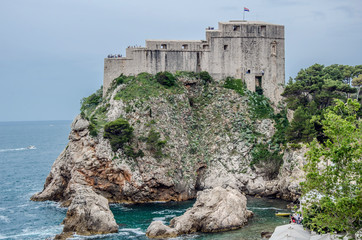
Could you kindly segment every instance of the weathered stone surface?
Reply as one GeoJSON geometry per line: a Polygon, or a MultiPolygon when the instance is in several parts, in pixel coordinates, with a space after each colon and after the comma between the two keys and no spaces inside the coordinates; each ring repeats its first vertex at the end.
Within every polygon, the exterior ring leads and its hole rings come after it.
{"type": "Polygon", "coordinates": [[[64,226],[63,231],[63,235],[67,236],[71,233],[75,232],[76,234],[83,235],[101,234],[112,233],[118,232],[118,226],[115,221],[113,214],[109,208],[107,199],[97,194],[89,187],[86,187],[78,184],[74,186],[76,189],[75,195],[70,206],[69,206],[66,217],[63,221],[64,226]]]}
{"type": "Polygon", "coordinates": [[[282,99],[280,95],[283,89],[285,74],[284,26],[262,22],[242,21],[232,21],[228,22],[219,22],[220,29],[216,31],[206,31],[206,40],[189,41],[175,40],[170,41],[160,40],[146,40],[146,46],[138,48],[127,48],[126,53],[127,57],[121,58],[105,58],[104,63],[103,93],[105,96],[113,80],[122,74],[127,75],[136,75],[143,72],[155,74],[160,70],[172,72],[181,71],[191,71],[195,72],[204,71],[208,71],[215,80],[219,81],[229,76],[237,78],[242,78],[245,82],[248,89],[254,92],[258,84],[263,90],[263,94],[268,97],[276,104],[282,99]],[[163,46],[162,50],[159,46],[163,46]]]}
{"type": "Polygon", "coordinates": [[[174,218],[170,221],[170,227],[166,226],[161,222],[152,222],[147,231],[147,236],[151,238],[158,238],[167,237],[175,234],[179,235],[192,233],[195,232],[214,232],[225,231],[235,229],[242,227],[253,214],[252,212],[246,209],[246,197],[238,191],[234,189],[225,189],[221,187],[215,187],[217,188],[202,191],[197,194],[197,199],[193,207],[189,209],[181,216],[174,218]]]}
{"type": "Polygon", "coordinates": [[[235,189],[225,189],[221,187],[216,187],[216,188],[199,192],[195,203],[193,207],[185,212],[182,216],[171,219],[170,226],[176,229],[179,234],[185,234],[199,231],[204,232],[212,232],[225,231],[242,227],[243,225],[247,223],[247,219],[252,216],[252,212],[246,209],[246,205],[247,201],[245,196],[235,189]]]}
{"type": "Polygon", "coordinates": [[[120,117],[127,119],[134,129],[134,136],[132,143],[135,151],[142,150],[145,156],[134,158],[127,157],[122,149],[113,152],[108,140],[103,138],[102,128],[97,137],[90,137],[88,128],[89,122],[78,115],[72,124],[68,145],[55,161],[45,182],[43,191],[34,195],[31,199],[35,201],[51,200],[60,202],[65,206],[69,206],[74,198],[78,184],[91,187],[94,192],[106,198],[111,203],[127,202],[138,203],[154,201],[179,201],[195,198],[196,192],[217,187],[238,189],[246,194],[264,196],[274,196],[294,201],[300,194],[299,183],[303,178],[302,166],[304,162],[305,148],[297,150],[284,150],[284,164],[280,169],[279,175],[274,179],[270,179],[265,176],[266,166],[251,168],[250,163],[252,159],[251,152],[257,141],[269,141],[275,131],[273,119],[250,121],[248,117],[248,98],[216,84],[210,84],[207,89],[200,83],[192,82],[189,86],[184,92],[139,100],[135,99],[131,101],[115,100],[116,91],[124,91],[125,83],[116,87],[99,106],[107,109],[106,115],[107,121],[112,121],[120,117]],[[148,136],[152,128],[160,134],[160,140],[168,140],[162,151],[165,157],[156,158],[145,141],[140,140],[148,136]],[[254,135],[255,131],[259,133],[257,140],[254,135]],[[198,102],[190,99],[198,99],[198,102]]]}
{"type": "Polygon", "coordinates": [[[160,239],[176,237],[178,235],[175,229],[172,228],[163,224],[162,221],[155,221],[150,224],[146,231],[146,236],[150,238],[160,239]]]}
{"type": "Polygon", "coordinates": [[[88,128],[89,124],[89,122],[88,121],[83,119],[78,115],[74,120],[72,124],[72,126],[71,126],[74,131],[81,131],[87,128],[88,128]]]}

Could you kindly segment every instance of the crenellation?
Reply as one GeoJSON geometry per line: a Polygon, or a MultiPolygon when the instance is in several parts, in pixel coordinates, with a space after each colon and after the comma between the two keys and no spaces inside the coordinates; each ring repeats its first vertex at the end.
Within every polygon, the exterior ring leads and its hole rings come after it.
{"type": "Polygon", "coordinates": [[[243,79],[246,84],[248,89],[255,91],[256,87],[261,87],[265,95],[275,102],[279,102],[285,75],[284,71],[285,65],[284,32],[284,26],[263,22],[251,21],[234,20],[227,22],[219,22],[218,29],[214,29],[210,27],[206,29],[206,40],[146,40],[146,47],[130,47],[126,49],[126,57],[118,58],[105,59],[104,86],[104,94],[110,85],[111,81],[122,73],[126,75],[136,75],[142,72],[148,72],[152,74],[162,71],[166,71],[175,72],[179,70],[184,71],[192,71],[197,72],[204,71],[208,71],[215,80],[220,80],[228,76],[243,79]]]}

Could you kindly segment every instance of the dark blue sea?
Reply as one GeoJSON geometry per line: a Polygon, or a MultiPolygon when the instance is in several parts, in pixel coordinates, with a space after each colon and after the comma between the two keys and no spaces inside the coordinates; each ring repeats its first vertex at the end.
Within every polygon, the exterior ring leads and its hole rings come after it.
{"type": "MultiPolygon", "coordinates": [[[[66,214],[66,208],[62,208],[56,202],[33,202],[29,200],[33,194],[42,190],[46,178],[54,161],[67,144],[71,121],[42,121],[38,122],[0,122],[0,239],[51,239],[62,231],[61,223],[66,214]],[[28,148],[33,145],[32,149],[28,148]]],[[[192,206],[194,201],[180,202],[125,205],[110,205],[119,226],[119,233],[89,237],[77,236],[73,239],[147,239],[144,232],[153,220],[159,220],[167,222],[174,217],[182,214],[188,207],[192,206]]],[[[198,234],[178,237],[178,239],[236,239],[240,240],[259,239],[261,231],[273,231],[276,226],[287,223],[288,219],[278,217],[274,214],[276,210],[286,210],[287,202],[279,200],[260,198],[248,198],[248,208],[256,214],[248,225],[241,229],[225,233],[207,234],[198,234]]]]}

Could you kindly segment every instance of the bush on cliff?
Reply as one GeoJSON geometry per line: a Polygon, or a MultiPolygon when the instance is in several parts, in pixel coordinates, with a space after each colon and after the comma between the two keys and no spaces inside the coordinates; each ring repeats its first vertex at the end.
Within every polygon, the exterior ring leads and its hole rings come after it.
{"type": "Polygon", "coordinates": [[[238,92],[241,96],[245,95],[245,89],[246,89],[245,85],[242,80],[243,79],[236,79],[232,77],[228,77],[225,79],[224,88],[236,90],[234,91],[238,92]]]}
{"type": "Polygon", "coordinates": [[[150,151],[153,152],[155,158],[160,158],[163,156],[162,149],[165,145],[167,141],[165,140],[160,140],[160,133],[156,131],[153,129],[151,129],[148,136],[146,141],[148,145],[150,151]]]}
{"type": "Polygon", "coordinates": [[[84,97],[81,101],[81,107],[80,109],[83,114],[87,112],[92,112],[102,101],[103,87],[102,87],[99,89],[94,93],[87,97],[84,97]]]}
{"type": "Polygon", "coordinates": [[[174,86],[176,82],[176,78],[174,77],[172,73],[165,71],[166,72],[161,72],[157,73],[155,77],[156,77],[157,82],[161,84],[162,85],[169,87],[174,86]]]}
{"type": "Polygon", "coordinates": [[[203,71],[199,73],[199,77],[202,81],[203,80],[204,83],[210,83],[212,81],[212,77],[210,75],[207,71],[203,71]]]}
{"type": "Polygon", "coordinates": [[[123,149],[124,145],[129,142],[132,138],[134,129],[131,127],[127,120],[120,118],[116,120],[108,123],[107,123],[104,128],[104,138],[109,139],[112,149],[115,153],[118,149],[123,149]]]}
{"type": "Polygon", "coordinates": [[[264,144],[260,143],[255,145],[251,153],[252,155],[252,162],[251,160],[250,165],[253,169],[254,167],[255,166],[261,168],[261,167],[265,169],[265,173],[266,177],[270,179],[274,179],[279,173],[280,166],[282,165],[283,161],[283,155],[279,153],[278,148],[278,146],[271,146],[267,144],[264,144]],[[274,148],[276,149],[271,149],[274,148]]]}

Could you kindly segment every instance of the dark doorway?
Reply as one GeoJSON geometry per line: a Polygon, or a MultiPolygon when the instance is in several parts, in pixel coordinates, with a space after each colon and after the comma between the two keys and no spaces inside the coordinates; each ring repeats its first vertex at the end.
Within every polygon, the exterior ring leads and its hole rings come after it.
{"type": "Polygon", "coordinates": [[[264,94],[263,93],[262,84],[262,76],[255,76],[255,91],[260,95],[264,94]]]}

